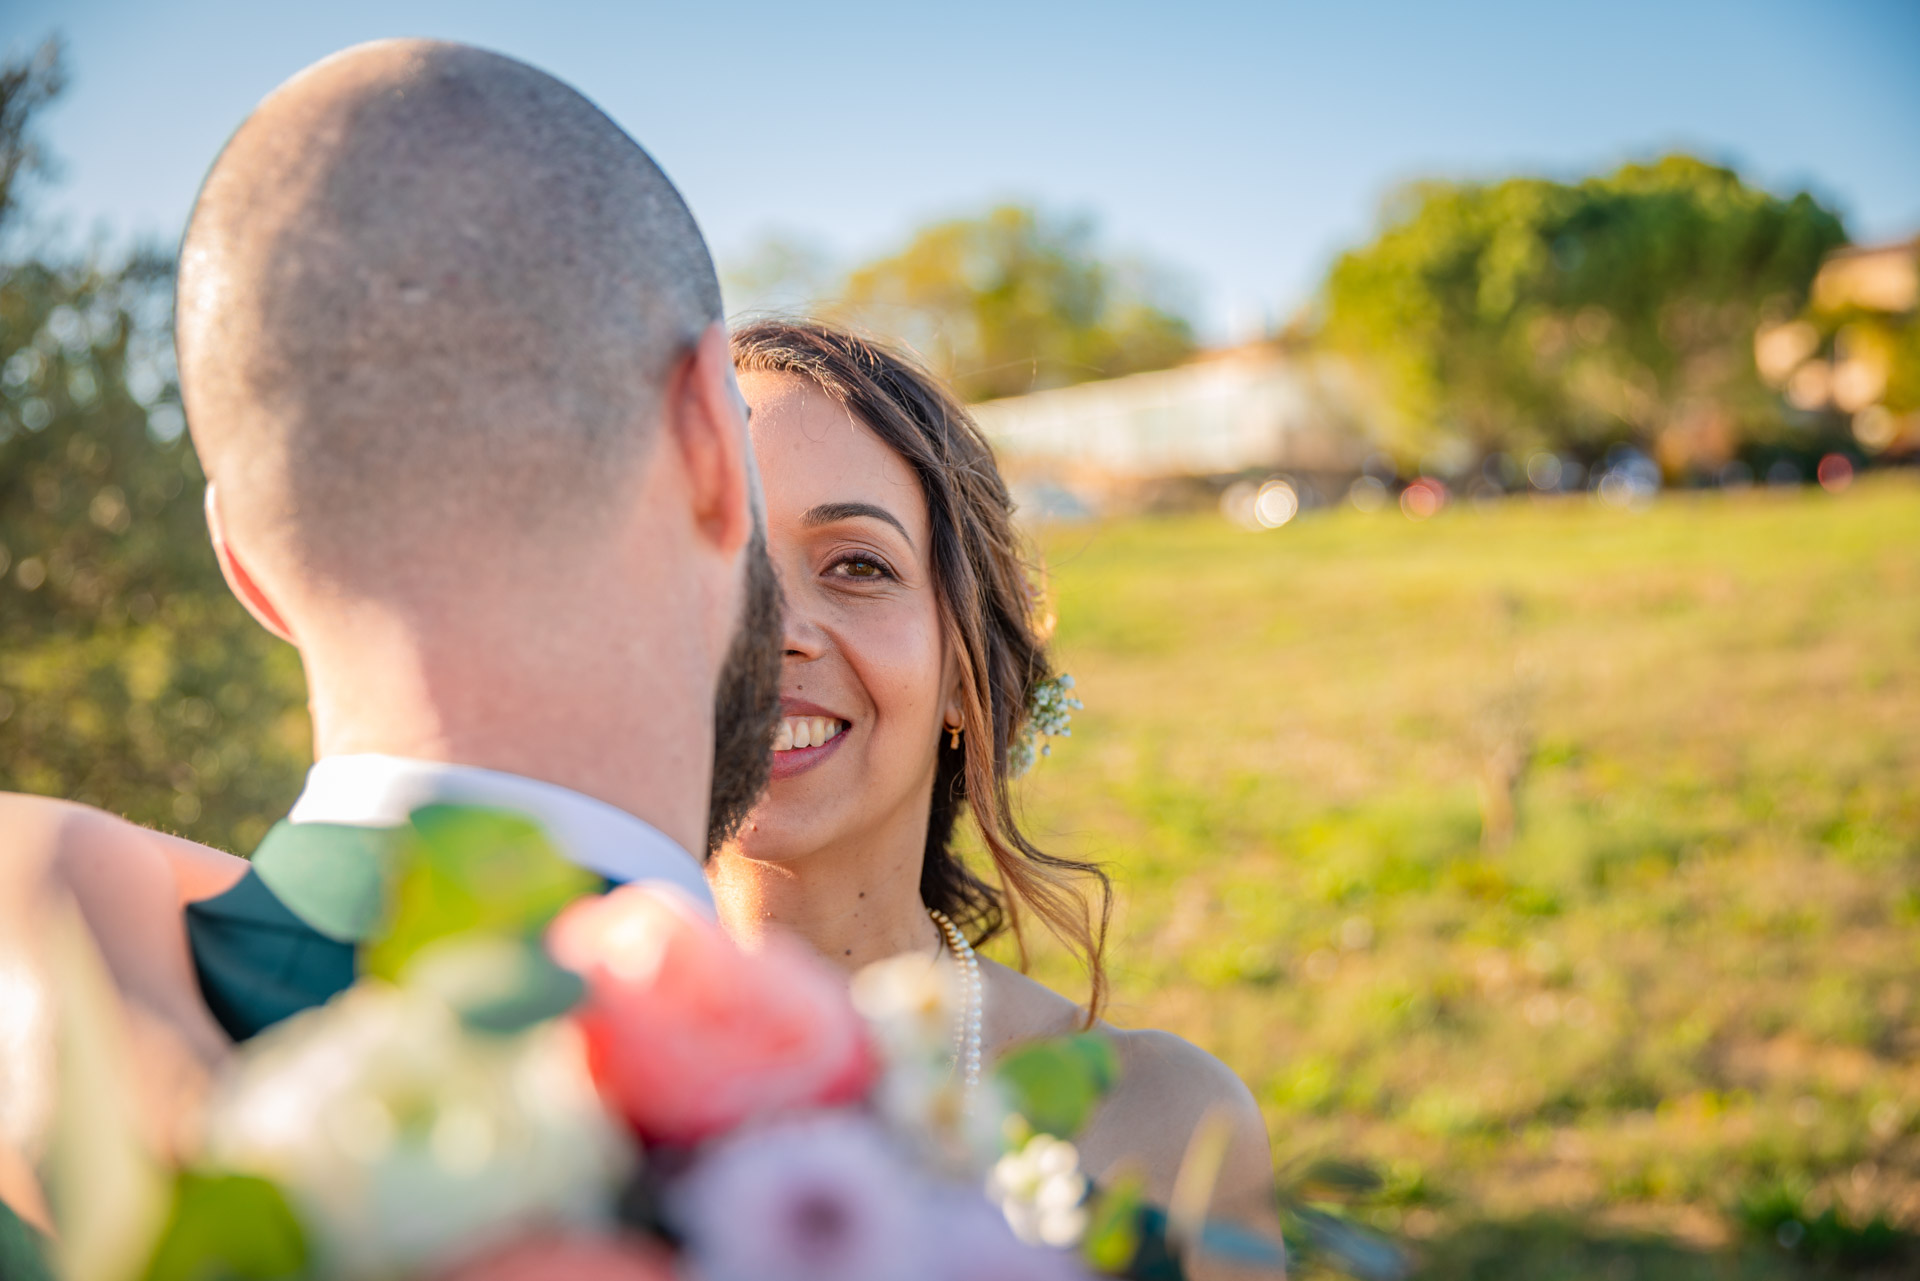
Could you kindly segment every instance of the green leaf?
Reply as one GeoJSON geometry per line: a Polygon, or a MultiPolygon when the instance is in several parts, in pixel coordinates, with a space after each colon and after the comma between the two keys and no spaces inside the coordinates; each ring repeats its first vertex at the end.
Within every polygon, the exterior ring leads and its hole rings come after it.
{"type": "Polygon", "coordinates": [[[1287,1252],[1280,1241],[1235,1223],[1222,1220],[1210,1220],[1201,1227],[1197,1244],[1200,1250],[1207,1255],[1232,1262],[1238,1265],[1265,1268],[1283,1273],[1287,1263],[1287,1252]]]}
{"type": "Polygon", "coordinates": [[[302,1227],[278,1188],[266,1180],[247,1176],[188,1173],[178,1176],[172,1212],[142,1281],[269,1281],[300,1276],[307,1266],[308,1248],[302,1227]]]}
{"type": "Polygon", "coordinates": [[[1162,1209],[1149,1203],[1140,1204],[1136,1218],[1139,1247],[1122,1275],[1134,1281],[1185,1281],[1185,1271],[1169,1240],[1167,1215],[1162,1209]]]}
{"type": "Polygon", "coordinates": [[[1037,1130],[1062,1138],[1072,1138],[1084,1128],[1095,1108],[1119,1079],[1119,1062],[1109,1041],[1095,1033],[1037,1041],[1018,1048],[1002,1058],[995,1070],[1014,1110],[1037,1130]]]}
{"type": "MultiPolygon", "coordinates": [[[[1097,1264],[1102,1270],[1138,1281],[1183,1281],[1187,1273],[1171,1237],[1171,1222],[1165,1210],[1153,1204],[1135,1201],[1132,1213],[1136,1250],[1119,1268],[1097,1264]]],[[[1267,1269],[1277,1276],[1285,1275],[1288,1257],[1284,1242],[1238,1224],[1221,1220],[1210,1220],[1201,1226],[1193,1246],[1200,1252],[1243,1268],[1267,1269]]]]}
{"type": "Polygon", "coordinates": [[[438,941],[466,934],[492,934],[531,939],[564,905],[597,889],[600,883],[597,877],[559,857],[537,824],[520,814],[466,806],[434,805],[413,812],[410,836],[398,855],[385,935],[366,950],[365,972],[397,982],[414,956],[438,941]]]}
{"type": "Polygon", "coordinates": [[[1140,1214],[1143,1203],[1143,1182],[1138,1176],[1124,1176],[1098,1190],[1092,1206],[1087,1230],[1081,1246],[1083,1257],[1098,1272],[1109,1275],[1121,1275],[1138,1254],[1141,1243],[1140,1214]]]}
{"type": "Polygon", "coordinates": [[[556,964],[537,940],[466,934],[438,940],[425,946],[410,959],[402,974],[406,985],[434,993],[447,1003],[471,1031],[508,1034],[572,1010],[584,993],[584,983],[578,976],[556,964]]]}

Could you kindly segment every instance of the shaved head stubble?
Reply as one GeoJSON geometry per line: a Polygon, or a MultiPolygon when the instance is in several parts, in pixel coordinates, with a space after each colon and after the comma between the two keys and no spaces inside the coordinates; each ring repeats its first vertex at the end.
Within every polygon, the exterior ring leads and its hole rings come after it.
{"type": "MultiPolygon", "coordinates": [[[[718,284],[703,238],[678,192],[639,145],[575,90],[527,65],[465,45],[388,40],[331,56],[282,85],[236,132],[204,184],[182,246],[177,325],[182,392],[194,441],[232,531],[259,555],[330,591],[400,602],[553,539],[554,547],[614,516],[655,446],[667,379],[722,309],[718,284]]],[[[714,830],[732,831],[765,784],[778,705],[779,594],[760,533],[747,554],[746,606],[715,693],[714,830]]]]}

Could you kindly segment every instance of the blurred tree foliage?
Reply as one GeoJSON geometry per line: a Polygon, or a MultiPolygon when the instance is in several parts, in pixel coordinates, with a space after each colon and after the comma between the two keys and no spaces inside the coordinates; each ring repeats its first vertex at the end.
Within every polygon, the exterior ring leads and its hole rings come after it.
{"type": "Polygon", "coordinates": [[[1460,442],[1482,451],[1557,448],[1589,456],[1624,441],[1653,451],[1671,472],[1709,467],[1787,430],[1791,421],[1753,369],[1752,342],[1757,325],[1798,312],[1824,255],[1846,239],[1839,219],[1804,192],[1785,200],[1750,186],[1729,170],[1678,154],[1570,185],[1531,177],[1488,183],[1423,182],[1406,187],[1391,202],[1375,242],[1338,260],[1324,288],[1320,334],[1329,347],[1355,358],[1377,378],[1392,427],[1390,446],[1407,458],[1460,442]]]}
{"type": "Polygon", "coordinates": [[[1147,265],[1102,257],[1089,221],[1053,218],[1026,207],[1006,205],[977,216],[936,223],[920,230],[903,250],[852,271],[829,313],[905,342],[952,380],[967,400],[982,400],[1173,365],[1191,354],[1194,344],[1190,323],[1180,314],[1171,283],[1147,265]]]}
{"type": "MultiPolygon", "coordinates": [[[[249,849],[297,789],[309,748],[301,673],[294,652],[260,630],[225,590],[201,523],[202,476],[185,431],[174,380],[169,260],[147,251],[114,263],[44,251],[9,253],[0,262],[0,789],[44,793],[104,805],[129,817],[231,849],[249,849]]],[[[20,241],[22,185],[43,167],[34,145],[32,117],[61,87],[59,50],[51,45],[0,72],[0,233],[20,241]]]]}

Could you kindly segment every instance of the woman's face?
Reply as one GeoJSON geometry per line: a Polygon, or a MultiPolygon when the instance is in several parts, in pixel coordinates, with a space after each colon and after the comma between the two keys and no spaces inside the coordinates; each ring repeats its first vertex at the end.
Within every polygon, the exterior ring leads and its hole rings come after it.
{"type": "Polygon", "coordinates": [[[739,380],[751,410],[751,432],[766,494],[769,550],[786,596],[782,711],[770,786],[730,849],[755,859],[781,861],[830,847],[852,853],[870,845],[923,841],[943,723],[958,718],[929,549],[929,519],[922,489],[910,465],[849,412],[801,377],[751,372],[739,380]]]}

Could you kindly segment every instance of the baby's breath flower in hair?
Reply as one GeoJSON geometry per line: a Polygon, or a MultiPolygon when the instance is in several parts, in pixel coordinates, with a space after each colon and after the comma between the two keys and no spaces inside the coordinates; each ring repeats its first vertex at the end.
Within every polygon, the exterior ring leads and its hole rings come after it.
{"type": "Polygon", "coordinates": [[[1031,693],[1023,726],[1009,753],[1009,772],[1016,777],[1023,775],[1033,767],[1039,757],[1050,755],[1050,745],[1042,740],[1056,736],[1071,736],[1070,712],[1084,708],[1082,702],[1067,693],[1075,687],[1072,675],[1062,674],[1036,683],[1031,693]]]}

